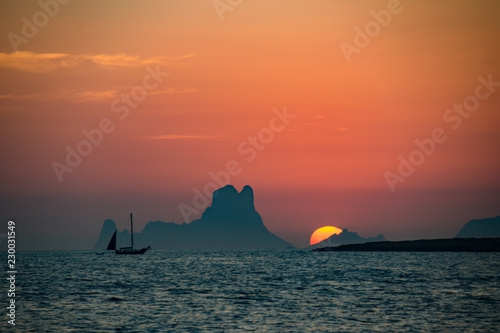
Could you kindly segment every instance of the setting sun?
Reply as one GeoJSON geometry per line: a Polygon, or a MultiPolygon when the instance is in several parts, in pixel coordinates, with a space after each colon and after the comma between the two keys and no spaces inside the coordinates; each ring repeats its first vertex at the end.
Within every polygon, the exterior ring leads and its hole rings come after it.
{"type": "Polygon", "coordinates": [[[340,234],[342,231],[342,229],[332,226],[325,226],[320,228],[313,232],[310,239],[310,245],[313,245],[322,241],[334,234],[340,234]]]}

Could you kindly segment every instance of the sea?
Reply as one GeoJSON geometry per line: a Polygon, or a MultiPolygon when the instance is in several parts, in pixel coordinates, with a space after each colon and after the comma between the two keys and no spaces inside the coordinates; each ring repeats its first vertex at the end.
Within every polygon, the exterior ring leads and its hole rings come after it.
{"type": "MultiPolygon", "coordinates": [[[[1,332],[277,332],[500,332],[500,253],[421,253],[399,252],[314,252],[295,249],[246,251],[226,250],[151,250],[142,255],[119,256],[112,253],[97,254],[92,251],[42,251],[17,253],[16,300],[15,326],[8,324],[6,289],[3,293],[1,332]]],[[[8,286],[4,279],[4,290],[8,286]]]]}

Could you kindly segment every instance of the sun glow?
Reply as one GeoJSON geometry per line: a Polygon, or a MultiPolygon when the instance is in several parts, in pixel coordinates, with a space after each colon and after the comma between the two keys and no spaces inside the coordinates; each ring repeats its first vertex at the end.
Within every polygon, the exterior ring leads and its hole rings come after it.
{"type": "Polygon", "coordinates": [[[340,234],[342,231],[342,229],[332,226],[325,226],[320,228],[313,232],[310,239],[310,245],[313,245],[322,241],[334,234],[340,234]]]}

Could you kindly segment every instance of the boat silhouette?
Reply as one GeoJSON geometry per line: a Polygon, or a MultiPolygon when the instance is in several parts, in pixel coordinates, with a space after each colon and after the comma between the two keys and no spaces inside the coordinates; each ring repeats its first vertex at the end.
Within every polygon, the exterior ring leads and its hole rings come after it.
{"type": "Polygon", "coordinates": [[[131,230],[130,237],[131,235],[131,246],[129,247],[122,247],[117,249],[116,246],[116,229],[107,247],[107,250],[115,250],[115,253],[120,255],[131,254],[141,254],[145,253],[149,248],[150,250],[150,246],[140,249],[134,249],[133,236],[133,216],[131,212],[130,216],[131,230]]]}

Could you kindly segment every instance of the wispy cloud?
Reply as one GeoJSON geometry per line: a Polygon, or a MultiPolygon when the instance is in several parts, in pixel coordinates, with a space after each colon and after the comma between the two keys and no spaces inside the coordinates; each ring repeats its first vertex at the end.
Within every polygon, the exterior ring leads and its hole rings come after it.
{"type": "Polygon", "coordinates": [[[180,89],[173,88],[169,88],[167,89],[158,91],[154,91],[148,92],[149,95],[153,95],[170,94],[183,94],[196,93],[197,91],[197,89],[190,88],[180,89]]]}
{"type": "Polygon", "coordinates": [[[75,101],[80,102],[88,102],[97,101],[115,98],[118,94],[118,90],[95,90],[91,91],[87,91],[77,92],[66,97],[70,98],[74,98],[75,101]]]}
{"type": "Polygon", "coordinates": [[[179,61],[185,59],[194,57],[193,53],[178,57],[160,57],[142,58],[138,56],[132,56],[124,54],[111,55],[103,54],[98,55],[90,55],[82,56],[90,60],[101,66],[118,67],[133,67],[144,66],[149,64],[168,63],[179,61]]]}
{"type": "Polygon", "coordinates": [[[28,93],[22,94],[16,93],[12,93],[0,95],[0,100],[30,100],[30,99],[47,101],[50,100],[59,100],[63,99],[72,100],[78,102],[87,102],[98,101],[115,98],[118,96],[119,90],[115,89],[111,89],[107,90],[85,90],[81,91],[75,90],[66,90],[54,92],[28,93]]]}
{"type": "MultiPolygon", "coordinates": [[[[71,100],[78,103],[87,102],[96,102],[100,101],[111,100],[118,97],[121,92],[126,91],[127,88],[115,88],[117,89],[97,90],[66,90],[54,92],[30,93],[21,94],[17,93],[12,93],[0,95],[0,100],[42,100],[46,101],[51,100],[71,100]]],[[[147,92],[150,95],[185,94],[196,93],[197,89],[187,88],[181,89],[173,88],[169,88],[164,90],[147,92]]]]}
{"type": "Polygon", "coordinates": [[[172,135],[167,135],[147,136],[141,136],[135,137],[139,140],[168,140],[187,139],[199,139],[214,138],[214,136],[194,135],[184,135],[170,134],[172,135]]]}
{"type": "Polygon", "coordinates": [[[122,67],[139,67],[151,64],[167,64],[171,65],[178,64],[181,60],[194,57],[196,55],[188,54],[177,57],[169,57],[161,56],[145,58],[144,57],[128,55],[123,53],[111,55],[109,54],[82,54],[52,53],[14,52],[12,53],[0,53],[0,68],[7,68],[26,72],[39,73],[48,73],[58,69],[73,68],[82,65],[88,64],[107,69],[113,69],[122,67]]]}
{"type": "Polygon", "coordinates": [[[335,131],[343,132],[348,130],[347,128],[343,127],[332,127],[331,129],[335,131]]]}
{"type": "Polygon", "coordinates": [[[30,99],[39,98],[43,95],[41,94],[36,93],[28,94],[20,94],[8,93],[10,94],[6,94],[0,95],[0,100],[11,100],[30,99]]]}

